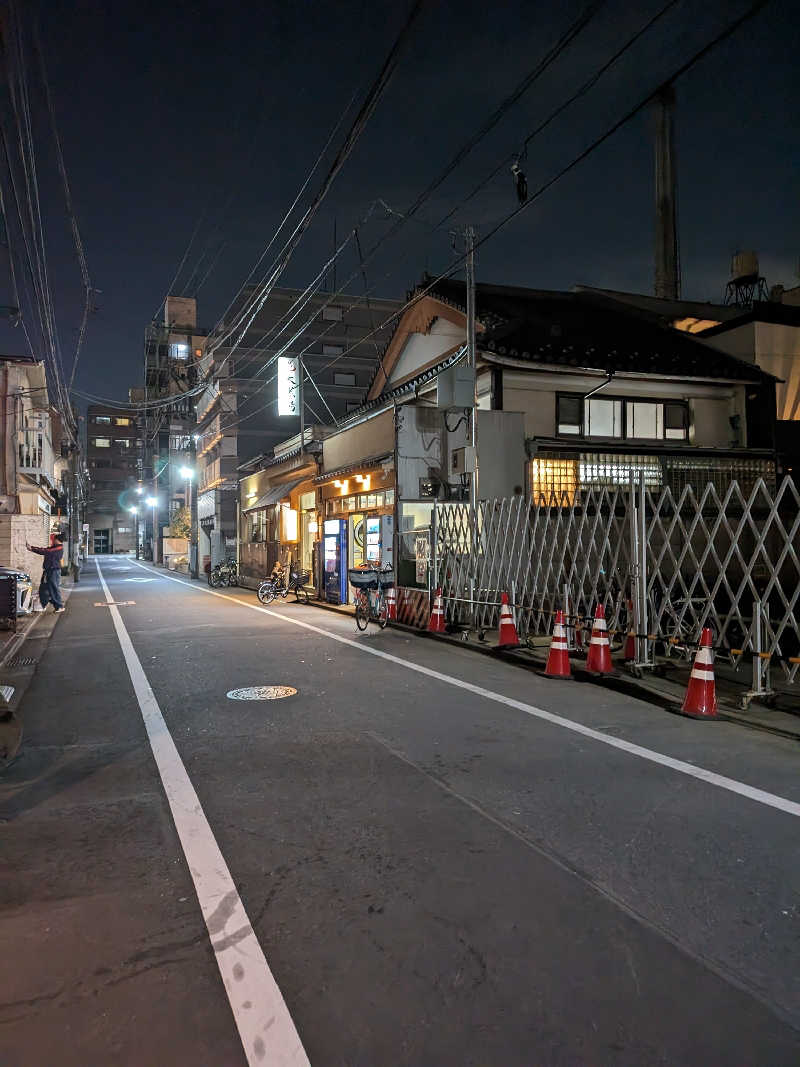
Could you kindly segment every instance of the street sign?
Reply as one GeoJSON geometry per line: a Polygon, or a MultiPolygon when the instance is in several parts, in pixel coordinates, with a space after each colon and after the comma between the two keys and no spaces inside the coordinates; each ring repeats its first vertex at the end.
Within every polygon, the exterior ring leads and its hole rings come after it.
{"type": "Polygon", "coordinates": [[[417,584],[424,584],[427,580],[427,571],[429,556],[429,541],[427,536],[415,538],[416,579],[417,584]]]}

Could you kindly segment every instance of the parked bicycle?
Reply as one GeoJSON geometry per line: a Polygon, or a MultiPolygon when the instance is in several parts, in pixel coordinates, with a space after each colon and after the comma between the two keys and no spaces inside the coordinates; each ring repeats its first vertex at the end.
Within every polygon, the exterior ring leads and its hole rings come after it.
{"type": "Polygon", "coordinates": [[[227,559],[226,561],[219,563],[209,571],[208,576],[209,585],[213,588],[217,588],[227,586],[238,586],[238,573],[237,564],[235,559],[227,559]]]}
{"type": "Polygon", "coordinates": [[[278,596],[285,599],[290,592],[294,592],[298,603],[308,603],[309,599],[307,587],[310,576],[308,572],[290,568],[289,577],[287,582],[285,570],[281,565],[277,565],[270,576],[261,581],[256,594],[261,604],[268,604],[278,596]]]}
{"type": "Polygon", "coordinates": [[[348,580],[355,589],[355,621],[359,630],[364,631],[370,621],[376,622],[382,630],[388,624],[388,606],[385,590],[394,586],[394,575],[390,566],[381,570],[374,568],[348,569],[348,580]]]}

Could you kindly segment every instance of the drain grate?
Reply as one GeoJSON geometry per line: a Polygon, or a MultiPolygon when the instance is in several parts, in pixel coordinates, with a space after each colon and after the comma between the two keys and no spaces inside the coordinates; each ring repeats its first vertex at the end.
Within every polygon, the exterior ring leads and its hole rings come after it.
{"type": "Polygon", "coordinates": [[[6,668],[14,668],[30,666],[37,663],[37,659],[33,657],[17,657],[12,659],[6,664],[6,668]]]}

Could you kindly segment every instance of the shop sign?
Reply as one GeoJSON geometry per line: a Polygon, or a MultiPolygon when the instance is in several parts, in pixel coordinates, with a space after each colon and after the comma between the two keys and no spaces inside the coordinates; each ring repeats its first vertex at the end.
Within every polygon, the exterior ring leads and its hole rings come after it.
{"type": "Polygon", "coordinates": [[[427,536],[415,538],[416,578],[417,584],[424,584],[427,580],[427,571],[429,556],[429,541],[427,536]]]}
{"type": "Polygon", "coordinates": [[[299,389],[298,358],[281,356],[278,360],[278,416],[295,416],[299,414],[299,389]]]}

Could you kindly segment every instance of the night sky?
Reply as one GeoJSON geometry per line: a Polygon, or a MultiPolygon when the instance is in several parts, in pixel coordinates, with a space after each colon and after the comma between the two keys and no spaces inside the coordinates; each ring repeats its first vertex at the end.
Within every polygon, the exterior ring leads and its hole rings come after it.
{"type": "MultiPolygon", "coordinates": [[[[267,4],[49,2],[37,8],[70,181],[97,299],[75,383],[84,390],[122,399],[141,378],[143,327],[157,311],[198,221],[197,237],[174,291],[190,290],[225,243],[199,293],[200,322],[212,327],[259,256],[355,88],[363,95],[406,15],[407,4],[358,2],[267,4]]],[[[676,119],[683,296],[720,300],[734,249],[756,248],[769,284],[796,285],[799,253],[797,7],[786,0],[776,0],[678,83],[676,119]]],[[[333,249],[334,225],[340,237],[380,198],[402,212],[582,10],[581,2],[541,3],[429,2],[377,111],[280,283],[304,287],[333,249]]],[[[484,247],[478,258],[478,280],[557,289],[579,284],[652,292],[652,116],[641,114],[484,247]]],[[[402,297],[425,270],[441,271],[453,258],[449,228],[472,221],[480,235],[516,204],[511,176],[506,168],[449,225],[434,233],[433,225],[662,4],[608,1],[565,54],[507,115],[367,269],[380,295],[402,297]]],[[[703,6],[688,1],[678,5],[580,101],[533,143],[523,164],[532,189],[550,176],[748,5],[714,0],[703,6]]],[[[81,313],[80,282],[43,111],[39,122],[40,168],[51,275],[62,347],[69,366],[81,313]]],[[[385,213],[377,210],[359,231],[365,251],[389,228],[385,213]]],[[[7,352],[25,351],[21,331],[2,328],[0,343],[7,352]]],[[[340,281],[358,260],[348,252],[337,267],[340,281]]]]}

